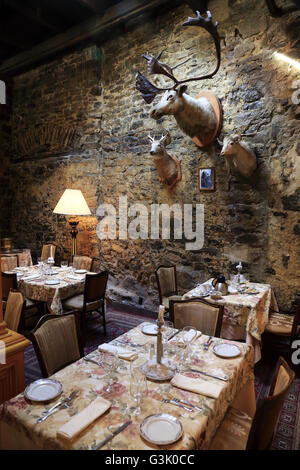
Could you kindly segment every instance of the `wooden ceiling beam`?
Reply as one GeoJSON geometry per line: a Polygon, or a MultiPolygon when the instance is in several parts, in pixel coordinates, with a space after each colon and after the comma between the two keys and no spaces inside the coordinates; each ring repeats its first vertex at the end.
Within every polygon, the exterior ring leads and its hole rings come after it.
{"type": "Polygon", "coordinates": [[[105,11],[102,17],[95,16],[95,17],[69,29],[63,33],[57,35],[52,38],[33,47],[29,50],[16,55],[0,64],[0,79],[9,76],[14,75],[23,70],[46,58],[75,45],[77,43],[95,37],[111,28],[121,24],[141,14],[170,1],[170,0],[123,0],[105,11]]]}
{"type": "Polygon", "coordinates": [[[25,18],[26,18],[38,24],[43,27],[46,27],[47,29],[57,33],[61,32],[61,30],[58,26],[53,24],[41,17],[40,13],[38,8],[35,12],[35,10],[27,7],[25,7],[19,3],[15,0],[4,0],[4,4],[25,18]]]}

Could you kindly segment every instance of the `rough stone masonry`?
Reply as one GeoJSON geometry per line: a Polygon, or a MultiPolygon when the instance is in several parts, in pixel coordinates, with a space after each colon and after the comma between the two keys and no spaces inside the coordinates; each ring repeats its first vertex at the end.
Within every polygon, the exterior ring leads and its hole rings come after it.
{"type": "Polygon", "coordinates": [[[110,270],[109,292],[112,298],[148,308],[158,308],[158,294],[154,273],[158,264],[177,264],[179,288],[182,293],[219,272],[229,274],[241,259],[251,280],[268,283],[273,286],[280,308],[284,311],[291,311],[300,297],[299,247],[300,237],[300,151],[299,128],[300,106],[292,102],[293,84],[299,77],[297,70],[275,59],[272,53],[276,50],[299,60],[300,13],[296,12],[279,18],[271,18],[263,0],[212,0],[209,5],[214,20],[219,21],[219,33],[225,36],[220,69],[214,79],[190,84],[188,91],[193,97],[203,89],[211,89],[221,100],[224,112],[223,132],[227,134],[240,132],[256,133],[248,142],[257,150],[258,168],[250,180],[233,180],[230,192],[226,191],[225,164],[216,145],[202,150],[180,131],[172,117],[163,118],[160,126],[149,117],[150,106],[145,104],[135,87],[135,75],[138,70],[146,74],[146,64],[141,55],[148,51],[155,54],[164,49],[163,62],[173,65],[191,56],[190,61],[178,69],[180,76],[198,75],[213,68],[215,59],[212,39],[200,28],[181,28],[182,23],[193,13],[185,4],[162,16],[139,18],[127,25],[122,35],[115,35],[101,46],[81,49],[15,77],[12,82],[10,113],[1,117],[0,134],[1,170],[0,174],[4,205],[0,219],[2,236],[12,236],[15,246],[30,247],[34,256],[39,256],[43,242],[56,242],[58,260],[70,257],[71,243],[68,224],[64,216],[53,215],[53,209],[65,188],[77,188],[83,191],[93,216],[80,219],[78,240],[79,252],[97,258],[98,268],[110,270]],[[105,202],[118,206],[118,197],[124,195],[129,202],[180,204],[203,203],[205,207],[205,246],[197,252],[185,250],[185,240],[109,240],[100,242],[96,235],[96,210],[99,204],[105,202]],[[149,150],[148,133],[160,135],[162,125],[170,131],[172,143],[167,150],[181,160],[182,180],[170,191],[161,184],[149,150]],[[213,192],[200,192],[198,188],[198,167],[215,167],[217,189],[213,192]]]}

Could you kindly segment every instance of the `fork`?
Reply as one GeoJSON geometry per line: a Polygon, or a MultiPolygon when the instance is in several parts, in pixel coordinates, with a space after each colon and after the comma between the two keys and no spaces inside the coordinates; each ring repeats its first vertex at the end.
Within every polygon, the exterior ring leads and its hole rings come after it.
{"type": "Polygon", "coordinates": [[[101,362],[99,362],[93,359],[88,358],[84,358],[83,357],[84,361],[93,363],[101,367],[103,363],[101,362]]]}
{"type": "Polygon", "coordinates": [[[163,403],[167,403],[175,405],[180,407],[186,410],[186,411],[193,412],[193,409],[186,406],[174,400],[164,399],[162,401],[163,403]]]}
{"type": "Polygon", "coordinates": [[[48,410],[43,412],[43,414],[44,416],[38,420],[36,421],[39,422],[43,421],[47,418],[60,408],[62,406],[66,407],[67,409],[70,405],[69,404],[76,396],[79,392],[80,391],[76,390],[72,392],[71,393],[67,398],[66,398],[62,400],[53,406],[48,410]]]}
{"type": "Polygon", "coordinates": [[[203,345],[203,349],[206,351],[208,351],[208,349],[210,345],[212,342],[212,336],[210,336],[208,340],[203,345]]]}
{"type": "Polygon", "coordinates": [[[193,404],[187,401],[181,399],[175,398],[173,400],[180,403],[187,405],[198,410],[199,411],[203,411],[203,408],[193,404]]]}

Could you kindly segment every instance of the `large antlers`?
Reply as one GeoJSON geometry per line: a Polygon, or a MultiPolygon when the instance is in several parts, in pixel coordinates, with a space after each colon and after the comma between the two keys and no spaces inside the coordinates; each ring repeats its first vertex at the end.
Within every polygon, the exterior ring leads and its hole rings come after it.
{"type": "Polygon", "coordinates": [[[216,74],[220,66],[221,58],[220,37],[217,30],[218,22],[214,24],[212,21],[212,15],[208,10],[206,13],[206,18],[201,15],[199,11],[196,11],[197,18],[188,18],[187,22],[184,23],[183,26],[200,26],[207,30],[213,37],[215,45],[217,58],[217,64],[215,70],[209,74],[203,76],[190,78],[183,80],[178,80],[174,75],[173,70],[188,61],[188,59],[172,67],[162,63],[159,60],[163,51],[156,57],[147,53],[142,56],[148,61],[148,74],[158,74],[165,75],[173,81],[174,85],[170,87],[163,88],[159,88],[154,85],[142,74],[139,71],[136,76],[136,88],[141,92],[146,103],[150,104],[154,99],[157,94],[163,91],[171,90],[184,83],[192,81],[196,81],[211,78],[216,74]]]}

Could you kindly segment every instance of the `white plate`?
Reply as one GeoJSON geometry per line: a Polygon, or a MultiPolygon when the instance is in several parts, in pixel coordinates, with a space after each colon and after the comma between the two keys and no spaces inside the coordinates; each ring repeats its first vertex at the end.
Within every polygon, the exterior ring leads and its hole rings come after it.
{"type": "Polygon", "coordinates": [[[241,354],[241,350],[237,345],[226,343],[219,343],[213,347],[213,352],[218,356],[224,358],[233,358],[238,356],[241,354]]]}
{"type": "Polygon", "coordinates": [[[54,280],[47,280],[46,283],[48,285],[56,285],[60,283],[60,281],[58,280],[52,279],[54,280]]]}
{"type": "Polygon", "coordinates": [[[148,335],[157,335],[157,325],[155,324],[147,324],[143,326],[141,330],[142,332],[148,335]]]}
{"type": "Polygon", "coordinates": [[[32,401],[42,402],[51,400],[55,398],[62,393],[62,384],[56,380],[48,379],[39,379],[27,386],[24,392],[24,396],[28,399],[32,401]]]}
{"type": "Polygon", "coordinates": [[[79,269],[74,271],[76,274],[82,274],[87,273],[87,270],[82,269],[79,269]]]}
{"type": "Polygon", "coordinates": [[[182,425],[178,419],[171,415],[164,413],[158,414],[151,415],[144,419],[140,426],[140,432],[143,438],[152,443],[159,445],[166,445],[171,444],[179,440],[183,433],[183,429],[182,425]]]}

